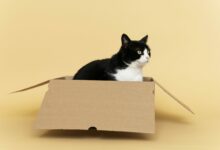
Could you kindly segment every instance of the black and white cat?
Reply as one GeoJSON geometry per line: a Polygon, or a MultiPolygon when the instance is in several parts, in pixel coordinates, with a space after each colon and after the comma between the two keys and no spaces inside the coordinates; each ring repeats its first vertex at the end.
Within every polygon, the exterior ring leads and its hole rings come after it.
{"type": "Polygon", "coordinates": [[[123,34],[121,38],[122,44],[120,50],[110,58],[100,60],[96,60],[89,63],[84,66],[74,75],[73,79],[76,80],[106,80],[127,81],[143,81],[143,77],[142,70],[144,66],[149,60],[151,56],[151,54],[149,46],[148,47],[147,42],[148,37],[147,35],[140,40],[139,41],[131,40],[130,39],[126,34],[123,34]]]}

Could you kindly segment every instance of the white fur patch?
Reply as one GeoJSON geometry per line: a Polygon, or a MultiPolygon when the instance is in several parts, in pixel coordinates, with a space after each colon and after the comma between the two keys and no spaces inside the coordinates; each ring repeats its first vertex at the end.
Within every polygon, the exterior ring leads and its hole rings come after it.
{"type": "Polygon", "coordinates": [[[141,68],[137,68],[129,66],[130,67],[128,67],[125,69],[116,70],[118,71],[114,74],[113,75],[116,79],[118,81],[143,81],[142,69],[141,68]]]}
{"type": "Polygon", "coordinates": [[[130,64],[128,64],[128,67],[124,69],[120,69],[116,70],[116,73],[114,74],[113,75],[117,81],[143,81],[143,76],[142,69],[145,64],[149,61],[149,56],[146,49],[145,48],[144,53],[139,59],[135,61],[130,64]]]}
{"type": "Polygon", "coordinates": [[[137,60],[140,64],[145,65],[149,60],[150,56],[149,56],[146,48],[144,51],[144,54],[140,57],[141,58],[137,60]]]}

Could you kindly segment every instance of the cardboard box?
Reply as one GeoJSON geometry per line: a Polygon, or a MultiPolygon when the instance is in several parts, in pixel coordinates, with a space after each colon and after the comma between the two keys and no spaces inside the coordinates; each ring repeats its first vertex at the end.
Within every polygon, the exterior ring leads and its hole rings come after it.
{"type": "Polygon", "coordinates": [[[36,122],[36,129],[43,129],[51,130],[55,129],[76,130],[84,130],[93,129],[109,131],[131,132],[142,133],[155,133],[155,118],[154,99],[155,83],[185,108],[191,112],[192,112],[188,107],[177,99],[169,92],[157,82],[153,78],[145,77],[143,82],[123,81],[124,82],[116,81],[107,81],[85,80],[72,80],[72,76],[67,76],[46,81],[30,87],[15,92],[19,92],[27,90],[49,83],[49,89],[46,93],[36,122]]]}

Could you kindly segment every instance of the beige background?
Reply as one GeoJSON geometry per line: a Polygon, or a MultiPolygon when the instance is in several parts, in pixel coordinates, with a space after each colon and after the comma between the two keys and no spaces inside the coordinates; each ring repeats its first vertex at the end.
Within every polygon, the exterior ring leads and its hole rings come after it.
{"type": "Polygon", "coordinates": [[[1,92],[0,103],[0,149],[4,150],[13,149],[73,149],[77,148],[84,149],[192,149],[219,149],[220,121],[220,98],[219,94],[220,84],[220,44],[220,0],[137,0],[133,1],[129,0],[114,0],[108,1],[98,0],[88,1],[82,0],[78,1],[28,0],[0,0],[0,66],[1,70],[0,87],[1,92]],[[153,76],[177,96],[190,106],[196,112],[195,116],[191,115],[171,99],[157,87],[156,94],[156,135],[146,135],[106,133],[90,134],[83,132],[39,132],[32,128],[44,94],[47,90],[47,86],[21,93],[11,95],[7,93],[39,82],[48,79],[64,75],[72,75],[82,65],[94,59],[109,57],[120,48],[120,37],[122,33],[126,33],[133,39],[139,39],[149,33],[149,44],[152,50],[152,58],[150,63],[145,67],[144,72],[146,76],[153,76]]]}

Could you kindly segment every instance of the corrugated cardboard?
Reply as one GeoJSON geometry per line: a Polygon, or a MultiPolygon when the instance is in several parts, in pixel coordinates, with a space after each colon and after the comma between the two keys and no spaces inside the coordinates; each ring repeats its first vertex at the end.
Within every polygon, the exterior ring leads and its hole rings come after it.
{"type": "Polygon", "coordinates": [[[66,80],[51,80],[49,84],[49,89],[46,94],[39,114],[36,126],[39,129],[79,129],[86,130],[93,126],[98,130],[121,131],[133,132],[152,133],[154,132],[154,124],[155,120],[154,109],[154,82],[126,82],[104,81],[66,80]]]}
{"type": "Polygon", "coordinates": [[[15,92],[19,92],[27,90],[49,83],[49,88],[45,95],[36,123],[36,129],[56,129],[87,130],[93,128],[98,130],[130,132],[149,133],[154,133],[155,129],[155,120],[154,97],[155,83],[180,104],[189,111],[193,113],[190,108],[181,102],[156,81],[151,78],[145,77],[144,82],[122,81],[124,82],[114,81],[106,81],[84,80],[72,80],[70,76],[66,76],[46,81],[30,87],[15,92]]]}

